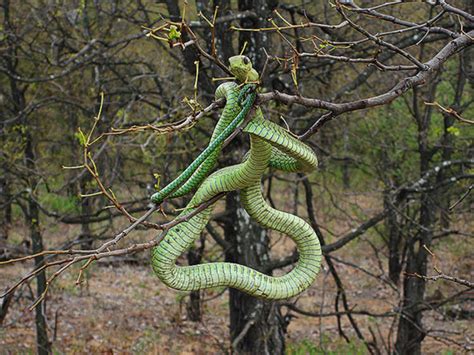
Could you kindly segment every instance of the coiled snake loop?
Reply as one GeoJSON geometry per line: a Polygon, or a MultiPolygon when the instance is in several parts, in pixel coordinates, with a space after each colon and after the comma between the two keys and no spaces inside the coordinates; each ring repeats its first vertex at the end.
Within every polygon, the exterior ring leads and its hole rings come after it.
{"type": "MultiPolygon", "coordinates": [[[[320,269],[321,257],[321,249],[317,235],[308,223],[299,217],[273,208],[267,204],[262,194],[261,185],[262,176],[268,167],[290,172],[311,171],[317,167],[317,158],[312,150],[281,127],[263,118],[261,110],[257,108],[254,116],[244,130],[250,137],[250,150],[244,161],[240,164],[223,168],[206,177],[215,164],[223,141],[241,122],[250,109],[255,99],[255,93],[246,93],[242,109],[239,104],[239,89],[237,83],[223,83],[216,91],[216,98],[226,97],[226,105],[213,134],[208,148],[199,156],[181,176],[159,192],[152,196],[152,201],[159,204],[167,196],[173,197],[181,196],[197,187],[195,194],[182,214],[188,214],[197,206],[221,192],[239,190],[243,206],[252,219],[264,227],[286,234],[295,242],[299,252],[299,260],[295,267],[285,275],[276,277],[270,276],[243,265],[224,262],[217,262],[188,266],[176,266],[178,257],[192,246],[208,222],[214,205],[210,206],[190,219],[170,229],[162,241],[152,251],[152,267],[157,276],[168,286],[178,290],[191,291],[221,286],[232,287],[254,296],[272,300],[289,298],[302,292],[311,285],[320,269]]],[[[231,72],[235,75],[238,81],[243,83],[258,80],[258,75],[246,56],[236,56],[229,59],[231,72]]]]}

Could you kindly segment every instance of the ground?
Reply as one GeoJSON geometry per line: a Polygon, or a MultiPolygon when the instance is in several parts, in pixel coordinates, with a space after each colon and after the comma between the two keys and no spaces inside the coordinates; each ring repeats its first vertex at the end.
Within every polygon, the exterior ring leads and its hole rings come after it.
{"type": "MultiPolygon", "coordinates": [[[[229,345],[228,336],[227,293],[214,290],[204,292],[204,318],[199,324],[186,320],[185,294],[168,289],[154,276],[149,266],[120,263],[98,263],[87,272],[86,281],[79,287],[75,285],[78,268],[60,278],[52,289],[47,301],[49,330],[56,353],[150,353],[197,354],[224,353],[229,345]]],[[[336,352],[363,353],[363,347],[356,341],[348,345],[339,337],[334,317],[319,318],[298,315],[291,321],[288,331],[288,343],[290,351],[296,354],[317,353],[322,348],[336,352]]],[[[393,303],[394,291],[361,272],[340,264],[338,268],[347,286],[349,299],[358,301],[350,305],[356,310],[367,309],[375,313],[393,311],[397,305],[393,303]]],[[[0,331],[0,345],[3,353],[23,353],[34,352],[35,335],[33,326],[34,314],[24,310],[31,301],[27,287],[16,294],[21,296],[20,303],[13,305],[0,331]]],[[[298,299],[298,306],[306,310],[325,313],[333,311],[334,286],[326,272],[322,271],[314,285],[298,299]]],[[[474,336],[468,320],[450,320],[441,312],[428,312],[424,322],[432,329],[438,329],[438,335],[442,337],[448,336],[463,345],[474,336]]],[[[391,324],[391,318],[376,318],[364,316],[355,316],[362,328],[371,327],[374,332],[386,334],[391,324]]],[[[424,353],[433,354],[459,352],[460,347],[428,337],[424,344],[424,353]]],[[[3,288],[29,269],[30,264],[3,267],[0,279],[3,288]]],[[[362,258],[363,247],[352,248],[353,255],[344,259],[358,261],[361,266],[374,271],[374,267],[367,258],[362,258]]],[[[450,285],[438,283],[428,291],[433,294],[437,292],[450,294],[450,285]]],[[[348,322],[344,320],[343,327],[351,338],[356,339],[348,322]]],[[[144,253],[141,259],[146,260],[144,253]]]]}

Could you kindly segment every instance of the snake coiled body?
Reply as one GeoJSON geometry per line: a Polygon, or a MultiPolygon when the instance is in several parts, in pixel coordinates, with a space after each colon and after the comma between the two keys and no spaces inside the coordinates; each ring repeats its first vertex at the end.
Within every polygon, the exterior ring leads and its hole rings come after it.
{"type": "MultiPolygon", "coordinates": [[[[256,109],[254,116],[244,130],[250,137],[250,150],[244,161],[240,164],[220,169],[206,178],[209,167],[213,167],[217,158],[216,154],[210,154],[188,180],[186,187],[176,190],[180,192],[193,187],[189,181],[203,181],[182,214],[188,214],[197,206],[221,192],[239,190],[244,208],[255,221],[265,227],[286,234],[295,242],[299,252],[299,261],[293,269],[285,275],[277,277],[269,276],[243,265],[233,263],[219,262],[188,266],[176,266],[177,259],[192,246],[208,222],[214,205],[210,206],[190,219],[170,229],[159,245],[152,250],[152,267],[157,276],[168,286],[181,291],[192,291],[221,286],[233,287],[254,296],[272,300],[289,298],[298,294],[310,286],[319,271],[321,260],[321,249],[317,235],[308,223],[299,217],[273,208],[267,204],[262,194],[261,185],[262,176],[269,166],[282,170],[292,172],[313,170],[317,165],[317,160],[313,151],[279,126],[264,119],[260,109],[256,109]]],[[[223,94],[227,101],[222,117],[211,139],[211,143],[222,134],[229,122],[234,122],[241,109],[236,99],[239,89],[234,85],[223,84],[217,91],[218,95],[223,94]]],[[[216,151],[220,151],[220,145],[216,144],[216,151]]]]}

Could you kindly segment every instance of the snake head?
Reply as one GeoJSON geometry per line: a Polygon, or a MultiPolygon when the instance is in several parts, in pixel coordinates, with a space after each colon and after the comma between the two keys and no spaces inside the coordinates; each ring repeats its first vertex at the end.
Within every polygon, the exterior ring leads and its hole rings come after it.
{"type": "Polygon", "coordinates": [[[253,69],[252,64],[250,60],[247,56],[242,55],[238,55],[229,58],[229,62],[230,66],[229,68],[232,74],[236,77],[238,81],[242,83],[251,82],[257,82],[259,79],[259,75],[255,69],[253,69]]]}

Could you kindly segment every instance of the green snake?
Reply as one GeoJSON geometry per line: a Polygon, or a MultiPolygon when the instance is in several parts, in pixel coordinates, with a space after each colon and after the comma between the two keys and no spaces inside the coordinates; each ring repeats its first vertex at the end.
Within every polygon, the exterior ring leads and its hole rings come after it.
{"type": "MultiPolygon", "coordinates": [[[[217,262],[188,266],[176,266],[177,259],[192,246],[199,237],[209,220],[214,204],[208,207],[191,218],[171,228],[161,242],[152,249],[152,267],[157,276],[169,287],[183,291],[192,291],[215,287],[232,287],[254,296],[270,300],[285,299],[299,294],[311,285],[320,269],[321,257],[321,248],[317,235],[310,225],[301,218],[291,214],[274,209],[266,203],[262,193],[262,176],[269,167],[289,172],[313,171],[317,165],[317,159],[312,149],[298,140],[286,130],[264,118],[260,108],[256,107],[254,115],[243,131],[250,135],[250,149],[241,164],[223,168],[207,176],[214,166],[222,147],[222,143],[243,120],[250,110],[255,100],[255,91],[246,84],[240,91],[238,83],[228,82],[220,85],[216,91],[216,98],[225,98],[227,103],[211,138],[210,144],[188,168],[176,179],[163,189],[153,195],[151,199],[156,204],[161,203],[165,198],[181,196],[196,188],[196,192],[181,215],[187,215],[201,204],[222,192],[240,190],[241,200],[244,208],[255,221],[264,227],[286,234],[295,242],[299,252],[299,260],[295,267],[285,275],[276,277],[270,276],[243,265],[226,262],[217,262]]],[[[245,56],[240,55],[229,58],[229,69],[240,84],[259,81],[259,77],[250,60],[245,56]]]]}

